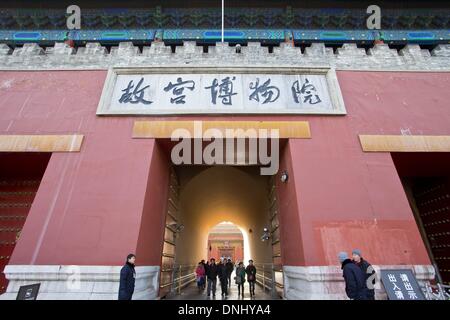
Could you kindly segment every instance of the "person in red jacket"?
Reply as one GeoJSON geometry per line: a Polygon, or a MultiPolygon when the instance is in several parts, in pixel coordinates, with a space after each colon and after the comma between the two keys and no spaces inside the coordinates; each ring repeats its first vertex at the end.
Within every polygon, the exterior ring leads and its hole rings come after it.
{"type": "Polygon", "coordinates": [[[196,270],[196,274],[197,284],[199,291],[201,291],[205,289],[205,281],[206,271],[204,266],[202,262],[199,262],[197,267],[196,270]]]}

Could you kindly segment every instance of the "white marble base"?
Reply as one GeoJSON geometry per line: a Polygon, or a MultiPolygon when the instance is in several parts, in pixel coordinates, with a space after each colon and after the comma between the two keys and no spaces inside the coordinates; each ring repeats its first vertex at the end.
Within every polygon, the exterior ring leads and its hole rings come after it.
{"type": "MultiPolygon", "coordinates": [[[[78,266],[56,265],[9,265],[5,267],[4,273],[9,281],[7,292],[0,296],[0,300],[11,300],[16,299],[20,286],[31,284],[40,283],[40,287],[38,299],[45,300],[118,300],[118,295],[120,272],[121,266],[78,266]]],[[[156,299],[158,295],[159,281],[159,266],[138,266],[136,269],[136,276],[135,291],[133,296],[133,300],[141,300],[156,299]]]]}
{"type": "MultiPolygon", "coordinates": [[[[345,293],[345,285],[340,266],[284,266],[284,296],[286,299],[303,300],[341,300],[348,299],[345,293]]],[[[377,266],[373,266],[379,277],[380,273],[380,269],[412,269],[419,283],[419,284],[434,278],[435,274],[433,266],[429,265],[389,265],[377,266]]],[[[375,289],[376,299],[386,299],[386,293],[379,280],[375,289]]]]}

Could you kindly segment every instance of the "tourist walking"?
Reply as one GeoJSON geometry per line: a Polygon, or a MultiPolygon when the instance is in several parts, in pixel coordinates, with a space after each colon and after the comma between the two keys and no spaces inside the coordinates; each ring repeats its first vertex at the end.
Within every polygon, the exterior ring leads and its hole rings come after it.
{"type": "Polygon", "coordinates": [[[226,266],[226,264],[221,260],[218,265],[218,276],[220,281],[221,287],[221,291],[222,297],[227,297],[228,295],[228,274],[226,266]]]}
{"type": "Polygon", "coordinates": [[[234,265],[231,259],[228,259],[226,265],[227,274],[228,282],[227,280],[229,287],[231,287],[231,275],[233,271],[234,267],[234,265]]]}
{"type": "Polygon", "coordinates": [[[206,271],[204,266],[202,262],[199,262],[197,267],[196,270],[196,276],[197,284],[199,291],[203,291],[205,288],[205,283],[206,271]]]}
{"type": "Polygon", "coordinates": [[[249,264],[246,268],[247,280],[249,282],[249,286],[250,296],[253,297],[255,296],[255,292],[256,274],[256,268],[253,263],[253,260],[249,260],[249,264]]]}
{"type": "Polygon", "coordinates": [[[218,267],[215,262],[215,261],[214,257],[210,259],[210,263],[211,264],[207,265],[206,274],[208,282],[207,289],[207,296],[210,297],[212,290],[212,293],[214,298],[216,294],[216,290],[218,271],[218,267]]]}
{"type": "Polygon", "coordinates": [[[236,267],[235,276],[235,283],[237,284],[238,288],[238,299],[241,294],[242,291],[242,298],[244,298],[244,287],[246,272],[243,262],[239,262],[238,266],[236,267]]]}

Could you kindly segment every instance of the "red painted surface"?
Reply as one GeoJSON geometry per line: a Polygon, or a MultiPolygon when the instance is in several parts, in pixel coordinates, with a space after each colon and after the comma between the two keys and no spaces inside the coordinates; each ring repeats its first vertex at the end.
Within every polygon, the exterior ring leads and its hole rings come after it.
{"type": "Polygon", "coordinates": [[[408,130],[413,134],[450,134],[450,89],[450,73],[390,72],[337,72],[348,114],[344,116],[277,116],[97,117],[95,113],[106,75],[106,71],[55,71],[51,72],[0,72],[0,130],[1,134],[42,133],[80,133],[86,136],[80,153],[53,153],[10,264],[59,264],[120,265],[128,252],[138,251],[142,257],[142,263],[158,265],[162,236],[160,212],[164,207],[164,188],[167,184],[164,161],[152,139],[131,139],[132,123],[137,119],[280,120],[308,120],[311,127],[312,139],[290,140],[285,150],[282,166],[289,169],[291,180],[279,191],[283,258],[286,265],[320,265],[335,264],[337,251],[359,247],[370,262],[387,264],[410,263],[420,264],[429,262],[390,154],[386,153],[362,153],[357,134],[400,134],[402,130],[408,130]]]}
{"type": "Polygon", "coordinates": [[[153,143],[153,148],[150,171],[147,182],[147,188],[145,192],[145,198],[136,254],[139,259],[139,264],[146,265],[160,265],[163,246],[162,240],[164,236],[165,226],[165,214],[167,211],[167,206],[168,188],[170,172],[169,167],[169,162],[158,143],[153,143]]]}
{"type": "MultiPolygon", "coordinates": [[[[86,135],[80,153],[53,153],[19,241],[9,264],[63,264],[94,265],[121,265],[128,253],[137,251],[154,142],[146,139],[138,140],[131,138],[133,118],[117,117],[99,118],[95,114],[106,73],[102,71],[70,72],[59,71],[55,72],[0,72],[0,82],[9,81],[11,86],[1,90],[0,108],[2,112],[0,127],[1,134],[40,133],[80,133],[86,135]]],[[[152,258],[148,256],[142,262],[147,263],[152,258]]]]}
{"type": "Polygon", "coordinates": [[[302,240],[302,234],[300,226],[300,214],[298,208],[298,201],[297,184],[299,183],[292,175],[296,167],[292,161],[292,152],[290,144],[288,142],[283,149],[281,149],[279,173],[277,179],[275,180],[277,192],[277,198],[279,213],[278,217],[279,221],[282,263],[288,265],[304,265],[304,244],[302,240]],[[279,178],[283,171],[287,171],[289,176],[290,176],[288,182],[282,183],[279,178]]]}
{"type": "Polygon", "coordinates": [[[296,166],[292,174],[296,182],[302,241],[304,247],[305,261],[284,261],[288,264],[296,263],[308,265],[335,264],[337,252],[343,250],[351,251],[355,247],[360,248],[369,261],[379,264],[429,264],[429,259],[421,239],[390,153],[362,153],[357,134],[401,134],[401,130],[409,129],[412,134],[450,134],[450,111],[448,107],[450,78],[448,73],[339,72],[338,76],[346,105],[348,115],[344,117],[310,117],[312,136],[311,140],[290,140],[292,161],[296,166]]]}
{"type": "Polygon", "coordinates": [[[429,243],[429,249],[432,253],[432,259],[434,264],[439,272],[440,280],[445,284],[450,284],[450,261],[448,258],[450,255],[450,221],[448,220],[450,204],[450,153],[436,152],[431,153],[392,153],[392,158],[399,174],[402,180],[409,190],[410,202],[414,204],[416,212],[415,218],[423,227],[422,238],[429,243]]]}
{"type": "Polygon", "coordinates": [[[215,258],[217,260],[224,256],[231,256],[233,262],[243,261],[244,256],[243,249],[244,251],[243,245],[244,246],[242,234],[212,233],[208,235],[208,254],[207,259],[215,258]]]}
{"type": "Polygon", "coordinates": [[[390,153],[396,166],[398,172],[401,177],[421,177],[444,176],[450,176],[450,153],[445,152],[417,153],[404,152],[400,153],[390,153]]]}
{"type": "Polygon", "coordinates": [[[11,256],[15,248],[16,243],[19,237],[42,178],[51,155],[50,153],[0,153],[0,295],[6,291],[8,282],[3,272],[5,267],[9,262],[11,256]]]}
{"type": "Polygon", "coordinates": [[[243,261],[244,256],[243,253],[243,240],[230,240],[228,246],[224,246],[224,242],[217,240],[212,240],[207,243],[211,249],[208,253],[207,259],[215,258],[217,261],[223,256],[230,256],[233,262],[243,261]]]}
{"type": "Polygon", "coordinates": [[[411,185],[411,189],[414,199],[414,203],[417,209],[417,216],[423,227],[424,232],[423,237],[428,242],[437,271],[439,271],[440,279],[444,285],[450,285],[450,261],[448,258],[450,255],[450,248],[448,245],[450,242],[450,224],[448,219],[450,204],[450,176],[432,177],[414,179],[411,185]]]}

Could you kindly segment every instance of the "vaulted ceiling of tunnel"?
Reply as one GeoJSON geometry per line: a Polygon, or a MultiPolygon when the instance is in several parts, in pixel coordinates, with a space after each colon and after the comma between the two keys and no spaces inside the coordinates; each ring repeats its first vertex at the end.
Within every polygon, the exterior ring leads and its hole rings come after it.
{"type": "Polygon", "coordinates": [[[185,227],[177,243],[177,256],[182,258],[187,251],[200,255],[207,250],[206,246],[208,234],[214,226],[223,221],[228,221],[233,223],[249,234],[248,240],[253,243],[253,247],[258,246],[260,232],[268,220],[268,176],[260,176],[258,168],[252,167],[241,167],[223,166],[199,167],[186,167],[178,170],[178,175],[180,182],[180,221],[185,227]]]}
{"type": "Polygon", "coordinates": [[[267,206],[267,177],[252,174],[238,167],[223,166],[209,167],[186,181],[181,181],[181,189],[180,198],[183,220],[198,221],[198,227],[203,231],[207,232],[214,226],[223,221],[229,221],[248,230],[252,226],[252,222],[260,216],[267,206]]]}

